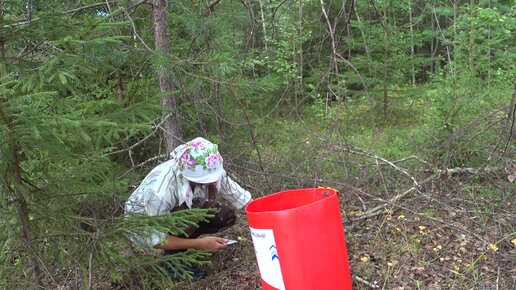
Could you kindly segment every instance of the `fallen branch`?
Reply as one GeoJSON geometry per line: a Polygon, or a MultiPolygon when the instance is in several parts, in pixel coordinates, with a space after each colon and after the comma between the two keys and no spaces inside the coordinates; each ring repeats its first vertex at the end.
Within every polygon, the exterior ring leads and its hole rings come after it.
{"type": "Polygon", "coordinates": [[[447,177],[458,175],[468,174],[477,175],[482,172],[487,173],[492,173],[499,172],[504,170],[505,169],[501,167],[497,167],[485,166],[486,167],[476,168],[468,168],[460,167],[449,169],[441,169],[443,170],[436,169],[432,171],[440,176],[449,176],[447,177]]]}
{"type": "Polygon", "coordinates": [[[495,167],[486,167],[482,168],[456,168],[450,169],[436,170],[432,171],[434,174],[421,182],[417,185],[395,196],[383,204],[377,206],[367,211],[362,213],[351,219],[353,221],[359,220],[382,214],[384,213],[383,209],[389,204],[393,204],[406,196],[413,191],[418,190],[422,185],[439,177],[449,177],[454,175],[467,174],[472,174],[476,175],[482,172],[486,172],[489,173],[501,171],[503,170],[503,168],[495,167]]]}
{"type": "Polygon", "coordinates": [[[373,158],[382,162],[392,167],[406,176],[410,178],[415,185],[413,189],[419,191],[420,184],[419,184],[417,180],[404,169],[398,166],[392,162],[373,153],[371,153],[355,149],[353,150],[354,149],[343,148],[339,146],[336,146],[338,149],[349,152],[355,154],[371,158],[373,158]]]}
{"type": "Polygon", "coordinates": [[[376,284],[369,282],[366,280],[356,275],[352,275],[352,278],[361,283],[364,284],[373,289],[377,289],[381,287],[380,286],[376,284]]]}
{"type": "MultiPolygon", "coordinates": [[[[397,195],[383,204],[375,207],[371,209],[356,216],[356,217],[350,220],[354,221],[359,220],[378,215],[384,212],[378,212],[381,210],[387,206],[387,205],[392,204],[403,198],[413,191],[416,190],[416,186],[413,187],[397,195]]],[[[417,185],[420,186],[436,178],[437,176],[438,175],[434,175],[424,180],[417,185]]]]}

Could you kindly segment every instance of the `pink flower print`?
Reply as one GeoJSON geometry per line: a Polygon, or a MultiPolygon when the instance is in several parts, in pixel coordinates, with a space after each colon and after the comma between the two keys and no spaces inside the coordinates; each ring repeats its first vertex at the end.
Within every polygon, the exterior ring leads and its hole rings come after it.
{"type": "Polygon", "coordinates": [[[190,154],[189,156],[188,152],[185,152],[182,156],[181,158],[183,162],[184,161],[188,167],[191,167],[195,165],[196,164],[195,160],[190,159],[190,154]]]}
{"type": "Polygon", "coordinates": [[[195,141],[191,143],[191,145],[192,147],[197,149],[204,150],[205,148],[204,143],[201,141],[195,141]]]}
{"type": "Polygon", "coordinates": [[[195,141],[191,143],[192,146],[196,148],[200,146],[202,143],[202,141],[195,141]]]}
{"type": "Polygon", "coordinates": [[[220,163],[217,155],[213,153],[210,153],[208,157],[206,157],[205,162],[208,169],[216,169],[218,168],[220,163]]]}

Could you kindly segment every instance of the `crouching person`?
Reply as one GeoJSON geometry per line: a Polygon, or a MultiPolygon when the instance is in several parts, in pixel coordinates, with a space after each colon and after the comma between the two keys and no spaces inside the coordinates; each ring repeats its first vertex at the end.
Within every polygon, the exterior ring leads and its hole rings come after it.
{"type": "MultiPolygon", "coordinates": [[[[251,194],[227,176],[223,166],[223,160],[218,150],[218,146],[205,139],[199,137],[177,147],[170,155],[170,159],[151,170],[138,187],[128,199],[125,205],[125,215],[157,216],[169,214],[175,211],[196,208],[213,209],[214,213],[212,217],[200,222],[197,227],[192,227],[184,230],[185,234],[175,235],[168,233],[156,232],[149,237],[132,239],[141,246],[149,246],[162,250],[167,255],[176,254],[187,249],[196,249],[214,252],[225,249],[227,240],[221,237],[210,235],[218,232],[235,224],[236,218],[236,209],[242,209],[251,199],[251,194]],[[227,205],[214,200],[218,194],[227,202],[227,205]]],[[[193,272],[194,277],[199,277],[205,274],[190,267],[185,267],[193,272]]],[[[173,269],[167,268],[172,278],[178,277],[173,269]]]]}

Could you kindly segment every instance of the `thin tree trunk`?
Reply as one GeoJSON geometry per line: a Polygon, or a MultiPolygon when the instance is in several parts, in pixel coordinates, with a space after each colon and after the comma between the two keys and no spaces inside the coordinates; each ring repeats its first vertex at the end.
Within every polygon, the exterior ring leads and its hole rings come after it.
{"type": "MultiPolygon", "coordinates": [[[[172,113],[164,123],[163,126],[165,133],[166,148],[168,153],[172,152],[182,141],[182,131],[181,131],[179,114],[174,93],[174,80],[172,75],[163,66],[158,69],[157,76],[159,89],[161,93],[161,105],[165,110],[172,111],[172,113]]],[[[171,55],[171,45],[169,36],[168,17],[168,9],[166,0],[153,0],[152,5],[152,11],[155,47],[157,52],[167,55],[171,55]]]]}
{"type": "Polygon", "coordinates": [[[416,86],[415,67],[415,57],[414,38],[413,26],[412,7],[412,1],[410,0],[408,1],[409,17],[410,34],[411,42],[411,72],[412,86],[416,86]]]}
{"type": "Polygon", "coordinates": [[[116,77],[117,98],[118,100],[118,101],[122,102],[124,99],[124,85],[123,80],[121,75],[117,72],[115,77],[116,77]]]}
{"type": "MultiPolygon", "coordinates": [[[[457,51],[456,53],[457,34],[456,25],[453,25],[453,41],[452,45],[453,49],[452,48],[453,54],[453,62],[451,66],[452,72],[452,94],[453,100],[456,100],[456,78],[457,74],[456,69],[456,61],[457,51]]],[[[457,23],[459,8],[457,3],[458,2],[454,0],[453,3],[453,24],[457,23]]]]}
{"type": "MultiPolygon", "coordinates": [[[[487,80],[489,86],[491,83],[491,78],[492,66],[491,59],[492,61],[491,52],[492,54],[491,43],[492,35],[491,33],[492,29],[491,24],[489,24],[488,33],[488,51],[487,56],[488,54],[488,71],[487,69],[488,75],[487,80]]],[[[491,0],[488,1],[488,6],[490,9],[492,8],[492,4],[491,0]]]]}
{"type": "MultiPolygon", "coordinates": [[[[387,115],[388,107],[388,92],[387,75],[388,65],[387,61],[388,57],[388,49],[386,45],[384,47],[384,57],[383,76],[383,110],[384,118],[387,119],[388,113],[387,115]]],[[[387,35],[384,36],[387,37],[387,35]]]]}
{"type": "Polygon", "coordinates": [[[468,51],[468,64],[471,76],[475,76],[474,59],[473,61],[474,54],[473,50],[474,44],[474,32],[475,34],[472,18],[473,20],[474,14],[474,8],[475,2],[474,0],[470,0],[469,15],[471,19],[470,20],[469,36],[468,51]]]}
{"type": "Polygon", "coordinates": [[[261,21],[264,39],[264,44],[265,52],[267,57],[269,56],[268,45],[267,29],[266,28],[265,16],[264,13],[262,0],[258,0],[258,5],[259,3],[260,9],[261,21]]]}
{"type": "MultiPolygon", "coordinates": [[[[325,4],[323,0],[320,0],[321,8],[325,19],[328,26],[328,31],[331,41],[331,56],[329,64],[329,69],[330,73],[328,78],[326,100],[326,105],[325,116],[327,115],[328,109],[328,105],[330,100],[330,96],[334,96],[339,102],[341,97],[338,93],[335,93],[332,87],[332,70],[334,74],[338,79],[339,71],[337,61],[337,46],[335,36],[335,25],[332,25],[325,7],[325,4]]],[[[335,23],[339,22],[336,18],[335,23]]]]}
{"type": "MultiPolygon", "coordinates": [[[[371,67],[372,60],[371,55],[369,49],[368,43],[370,43],[366,37],[365,33],[362,27],[362,25],[359,25],[359,28],[363,39],[364,47],[366,53],[367,59],[368,60],[367,63],[368,66],[370,71],[373,71],[371,67]]],[[[360,18],[359,14],[357,10],[357,5],[354,5],[353,9],[354,9],[357,20],[360,24],[362,22],[360,18]]]]}
{"type": "Polygon", "coordinates": [[[388,29],[388,23],[387,19],[388,15],[387,10],[387,6],[383,13],[383,17],[384,39],[384,45],[383,74],[383,110],[384,118],[387,119],[388,115],[388,78],[389,61],[388,63],[389,55],[389,51],[388,40],[389,36],[388,29]]]}
{"type": "MultiPolygon", "coordinates": [[[[430,69],[431,73],[435,73],[435,63],[436,65],[435,56],[437,44],[436,41],[437,38],[432,36],[431,41],[430,51],[431,55],[431,65],[430,69]]],[[[435,31],[435,20],[433,16],[431,15],[430,14],[431,26],[431,31],[435,31]]]]}
{"type": "MultiPolygon", "coordinates": [[[[297,49],[297,54],[295,50],[294,52],[298,57],[298,66],[299,78],[295,80],[296,86],[296,93],[294,94],[294,98],[295,107],[299,106],[298,105],[298,96],[302,96],[304,88],[304,78],[303,80],[304,66],[303,44],[300,40],[299,44],[294,48],[297,49]]],[[[298,36],[297,39],[302,39],[303,34],[304,30],[303,24],[304,10],[303,0],[299,0],[299,8],[298,13],[299,21],[297,31],[298,36]]]]}
{"type": "Polygon", "coordinates": [[[17,185],[14,188],[11,193],[14,197],[16,202],[16,210],[21,227],[22,233],[22,240],[28,253],[28,260],[33,272],[35,282],[38,288],[43,288],[43,284],[41,274],[37,253],[35,246],[32,242],[32,235],[29,223],[29,209],[25,198],[21,192],[19,192],[19,188],[22,187],[22,180],[20,166],[18,158],[18,151],[16,147],[13,147],[11,154],[13,170],[13,176],[17,185]]]}
{"type": "MultiPolygon", "coordinates": [[[[14,200],[16,207],[17,217],[21,227],[21,239],[27,252],[27,259],[33,273],[34,281],[37,287],[43,289],[43,285],[36,247],[32,242],[32,235],[29,223],[29,211],[26,199],[20,191],[23,184],[20,165],[18,157],[19,151],[13,140],[12,136],[7,140],[3,140],[3,142],[8,142],[10,138],[11,149],[10,149],[12,172],[11,172],[14,183],[14,187],[10,187],[6,182],[5,186],[5,190],[10,193],[9,199],[14,200]]],[[[0,36],[0,79],[5,73],[5,68],[3,64],[5,57],[5,41],[0,36]]],[[[0,115],[8,127],[10,122],[8,116],[4,113],[3,108],[0,107],[0,115]]],[[[4,13],[0,13],[1,16],[4,13]]],[[[9,132],[13,132],[10,129],[9,132]]]]}

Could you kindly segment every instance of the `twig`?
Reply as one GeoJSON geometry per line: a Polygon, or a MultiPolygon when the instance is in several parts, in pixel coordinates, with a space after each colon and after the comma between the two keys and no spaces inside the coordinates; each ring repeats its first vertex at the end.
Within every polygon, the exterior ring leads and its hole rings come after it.
{"type": "Polygon", "coordinates": [[[364,92],[365,90],[365,95],[369,98],[370,98],[368,88],[362,76],[358,70],[353,64],[338,53],[335,54],[350,67],[353,69],[359,78],[363,86],[364,92]]]}
{"type": "MultiPolygon", "coordinates": [[[[386,213],[387,211],[385,208],[384,210],[370,211],[368,211],[357,216],[357,217],[349,219],[352,221],[356,221],[372,217],[386,213]]],[[[388,204],[386,204],[381,207],[384,207],[388,204]]]]}
{"type": "Polygon", "coordinates": [[[400,205],[398,204],[391,204],[394,206],[409,212],[415,215],[417,215],[423,218],[428,219],[433,221],[444,225],[451,228],[454,228],[468,235],[473,237],[487,245],[489,242],[477,234],[467,229],[461,224],[458,225],[453,223],[448,222],[441,219],[436,218],[426,215],[425,214],[400,205]]]}
{"type": "Polygon", "coordinates": [[[167,157],[166,153],[161,155],[155,156],[146,160],[143,162],[134,166],[130,169],[125,172],[120,176],[117,178],[119,179],[123,178],[125,176],[130,172],[139,167],[141,167],[148,163],[149,163],[156,160],[168,158],[167,157]]]}
{"type": "Polygon", "coordinates": [[[376,161],[376,165],[378,169],[378,172],[382,181],[383,186],[386,194],[388,194],[388,191],[385,179],[382,173],[382,171],[379,165],[378,159],[374,160],[376,161]]]}
{"type": "Polygon", "coordinates": [[[144,40],[140,37],[137,31],[136,26],[130,15],[127,11],[126,9],[123,9],[124,12],[128,18],[131,24],[134,36],[139,39],[142,44],[143,44],[146,49],[152,53],[156,52],[146,44],[144,40]]]}
{"type": "Polygon", "coordinates": [[[231,93],[229,94],[235,101],[238,105],[242,111],[247,122],[248,127],[249,129],[249,133],[251,141],[255,148],[257,155],[261,171],[263,171],[263,165],[260,151],[256,141],[249,117],[246,110],[245,109],[242,104],[236,96],[236,95],[230,86],[229,90],[231,93]]]}
{"type": "Polygon", "coordinates": [[[392,161],[393,164],[396,164],[405,162],[411,160],[416,160],[426,165],[431,165],[431,164],[415,155],[411,155],[411,156],[403,158],[398,160],[392,161]]]}
{"type": "Polygon", "coordinates": [[[172,115],[172,113],[168,113],[170,114],[165,115],[161,122],[156,125],[154,130],[148,135],[141,140],[127,148],[119,150],[105,154],[105,156],[109,156],[124,152],[129,151],[130,151],[143,143],[153,135],[154,135],[155,132],[160,129],[161,125],[172,115]]]}
{"type": "Polygon", "coordinates": [[[401,168],[390,161],[379,156],[373,153],[371,153],[363,151],[354,150],[346,148],[344,148],[335,145],[338,149],[352,153],[364,156],[373,158],[381,161],[389,165],[395,169],[399,171],[412,180],[415,186],[410,190],[415,190],[419,191],[420,184],[419,184],[417,180],[404,169],[401,168]]]}
{"type": "Polygon", "coordinates": [[[92,289],[93,276],[92,272],[93,268],[92,258],[93,254],[90,252],[89,256],[88,275],[88,289],[92,289]]]}
{"type": "Polygon", "coordinates": [[[360,202],[362,206],[362,210],[364,211],[368,210],[367,209],[365,202],[360,195],[356,194],[356,196],[360,202]]]}
{"type": "MultiPolygon", "coordinates": [[[[373,216],[379,215],[380,214],[384,212],[377,212],[387,206],[389,204],[395,204],[395,202],[401,199],[406,196],[413,191],[416,190],[416,186],[415,186],[397,195],[385,203],[381,205],[375,207],[366,212],[363,213],[352,219],[350,220],[358,220],[373,216]]],[[[417,186],[420,186],[432,180],[438,176],[434,175],[419,183],[417,186]]]]}
{"type": "Polygon", "coordinates": [[[359,282],[366,285],[371,288],[376,289],[380,288],[379,285],[377,285],[373,283],[369,282],[366,280],[356,275],[352,275],[352,279],[353,278],[359,282]]]}
{"type": "Polygon", "coordinates": [[[496,290],[499,290],[499,285],[500,271],[500,267],[498,267],[497,270],[496,286],[496,290]]]}

